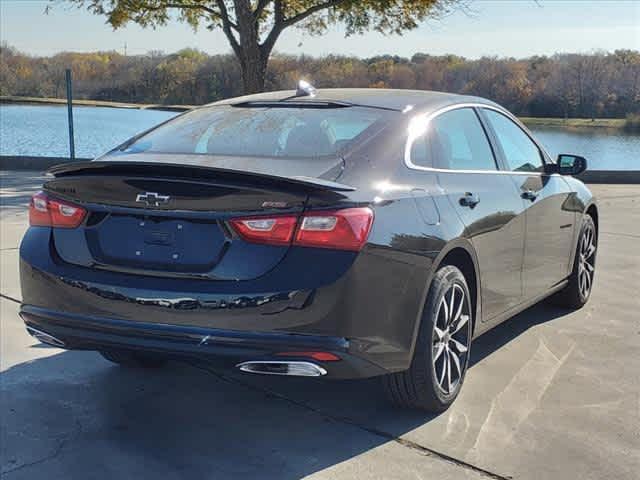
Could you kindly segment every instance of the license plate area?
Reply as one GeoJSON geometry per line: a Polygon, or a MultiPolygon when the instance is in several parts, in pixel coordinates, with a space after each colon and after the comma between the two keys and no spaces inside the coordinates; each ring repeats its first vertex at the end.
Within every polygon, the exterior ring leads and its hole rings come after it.
{"type": "Polygon", "coordinates": [[[220,260],[225,251],[228,240],[221,225],[215,220],[187,219],[119,214],[111,214],[95,227],[86,229],[87,242],[92,255],[98,263],[136,269],[160,270],[170,272],[193,273],[205,273],[211,271],[220,260]]]}

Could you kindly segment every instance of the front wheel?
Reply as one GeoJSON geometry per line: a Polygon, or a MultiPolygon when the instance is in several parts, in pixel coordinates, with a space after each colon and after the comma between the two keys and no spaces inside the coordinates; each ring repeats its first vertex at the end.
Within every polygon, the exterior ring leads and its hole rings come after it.
{"type": "Polygon", "coordinates": [[[552,297],[553,302],[558,305],[573,309],[578,309],[585,305],[589,298],[591,293],[595,274],[595,267],[597,244],[597,232],[593,218],[589,215],[584,215],[579,236],[577,241],[575,257],[572,272],[569,277],[567,286],[552,297]]]}
{"type": "Polygon", "coordinates": [[[470,293],[464,275],[456,266],[444,266],[436,272],[429,291],[411,365],[408,370],[384,376],[383,381],[387,394],[392,402],[403,407],[417,408],[434,412],[444,411],[452,404],[461,389],[468,364],[472,333],[472,310],[470,293]]]}

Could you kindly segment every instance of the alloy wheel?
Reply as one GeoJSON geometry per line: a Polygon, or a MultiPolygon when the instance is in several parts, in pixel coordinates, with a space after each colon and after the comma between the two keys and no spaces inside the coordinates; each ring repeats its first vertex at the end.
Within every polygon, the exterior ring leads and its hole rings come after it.
{"type": "Polygon", "coordinates": [[[595,270],[595,254],[596,250],[595,239],[595,233],[593,225],[587,224],[583,231],[580,244],[578,271],[578,284],[580,293],[585,300],[588,297],[592,287],[595,270]]]}
{"type": "Polygon", "coordinates": [[[447,289],[440,302],[436,318],[434,323],[432,353],[433,368],[437,385],[444,394],[449,395],[455,392],[463,377],[467,362],[471,338],[470,304],[463,288],[455,282],[447,289]]]}

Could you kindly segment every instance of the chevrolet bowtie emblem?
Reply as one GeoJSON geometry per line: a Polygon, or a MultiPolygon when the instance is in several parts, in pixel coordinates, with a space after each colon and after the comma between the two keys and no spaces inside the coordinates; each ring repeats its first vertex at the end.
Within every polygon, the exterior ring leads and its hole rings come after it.
{"type": "Polygon", "coordinates": [[[152,206],[157,207],[163,204],[169,203],[170,196],[162,195],[157,194],[159,193],[151,192],[139,193],[136,198],[136,202],[145,203],[146,206],[152,206]]]}

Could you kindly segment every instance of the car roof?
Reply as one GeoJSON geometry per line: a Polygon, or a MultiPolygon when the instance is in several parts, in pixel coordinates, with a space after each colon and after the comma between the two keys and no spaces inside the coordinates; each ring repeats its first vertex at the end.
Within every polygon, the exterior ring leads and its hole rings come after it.
{"type": "Polygon", "coordinates": [[[496,106],[494,102],[478,97],[432,91],[392,89],[358,88],[333,88],[329,89],[318,89],[315,96],[303,96],[295,97],[296,92],[292,90],[268,92],[227,99],[213,103],[206,106],[231,105],[253,102],[278,102],[285,101],[299,103],[332,102],[392,110],[403,111],[410,106],[412,110],[423,111],[434,110],[448,106],[463,103],[478,103],[496,106]]]}

